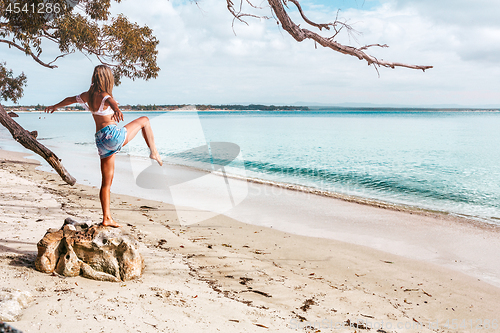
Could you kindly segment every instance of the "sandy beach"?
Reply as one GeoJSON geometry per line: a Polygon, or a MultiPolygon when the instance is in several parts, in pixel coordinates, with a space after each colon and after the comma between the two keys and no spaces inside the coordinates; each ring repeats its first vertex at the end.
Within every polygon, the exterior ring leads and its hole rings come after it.
{"type": "MultiPolygon", "coordinates": [[[[140,240],[146,267],[141,279],[117,283],[95,281],[80,277],[68,278],[44,274],[35,270],[36,244],[49,228],[59,228],[67,216],[83,220],[100,221],[99,188],[83,185],[67,186],[56,174],[36,170],[38,162],[23,158],[22,154],[0,151],[0,173],[2,180],[0,188],[0,286],[30,292],[35,300],[12,325],[25,332],[288,332],[499,332],[500,288],[493,283],[425,259],[426,255],[397,255],[393,244],[376,248],[360,245],[361,241],[344,242],[334,239],[300,236],[268,227],[245,223],[224,215],[218,215],[200,223],[185,225],[179,224],[177,212],[180,208],[165,203],[112,193],[112,209],[115,219],[140,240]]],[[[386,212],[403,221],[411,232],[418,229],[412,224],[415,219],[425,225],[435,222],[437,230],[455,222],[434,217],[398,212],[346,202],[350,205],[339,225],[357,222],[368,225],[386,212]]],[[[483,246],[498,244],[498,227],[460,227],[462,238],[442,236],[442,242],[453,243],[453,239],[484,240],[483,246]],[[476,230],[473,238],[467,238],[471,230],[476,230]]],[[[249,204],[245,215],[248,220],[254,206],[249,204]]],[[[396,239],[402,230],[396,230],[392,236],[396,239]]],[[[472,248],[475,244],[463,244],[472,248]]]]}

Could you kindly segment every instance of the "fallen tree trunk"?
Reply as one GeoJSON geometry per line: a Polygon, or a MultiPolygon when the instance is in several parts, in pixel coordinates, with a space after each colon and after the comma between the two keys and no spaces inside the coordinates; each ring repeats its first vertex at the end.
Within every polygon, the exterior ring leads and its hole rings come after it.
{"type": "Polygon", "coordinates": [[[10,117],[1,104],[0,107],[0,122],[4,127],[8,129],[14,139],[28,149],[39,155],[47,161],[66,183],[73,185],[76,183],[76,179],[70,175],[60,162],[61,160],[50,150],[40,143],[27,131],[10,117]]]}

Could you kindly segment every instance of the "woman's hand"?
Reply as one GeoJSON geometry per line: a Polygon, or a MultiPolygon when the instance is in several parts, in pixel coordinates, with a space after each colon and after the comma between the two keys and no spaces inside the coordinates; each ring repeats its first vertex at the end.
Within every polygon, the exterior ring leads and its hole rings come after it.
{"type": "Polygon", "coordinates": [[[117,121],[115,122],[123,121],[124,119],[122,112],[119,110],[115,110],[113,116],[112,115],[111,119],[117,121]]]}
{"type": "Polygon", "coordinates": [[[55,105],[51,105],[53,106],[49,106],[45,108],[45,113],[54,113],[52,112],[56,111],[57,107],[56,109],[55,105]]]}

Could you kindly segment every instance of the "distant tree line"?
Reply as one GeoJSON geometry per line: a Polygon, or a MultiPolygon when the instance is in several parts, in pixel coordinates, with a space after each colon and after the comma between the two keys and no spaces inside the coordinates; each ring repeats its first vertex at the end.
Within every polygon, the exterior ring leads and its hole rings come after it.
{"type": "MultiPolygon", "coordinates": [[[[259,104],[241,105],[208,105],[196,104],[196,109],[201,111],[218,110],[249,110],[276,111],[299,110],[304,111],[308,111],[310,107],[302,106],[286,106],[264,105],[259,104]]],[[[163,111],[176,110],[187,106],[189,106],[185,104],[179,105],[159,105],[153,104],[143,105],[140,104],[136,105],[125,105],[120,107],[125,110],[142,111],[163,111]]]]}
{"type": "Polygon", "coordinates": [[[181,105],[155,105],[157,104],[150,105],[152,104],[144,105],[139,104],[137,105],[125,105],[120,107],[125,110],[143,111],[147,111],[168,110],[175,110],[183,107],[186,106],[185,104],[181,105]]]}
{"type": "MultiPolygon", "coordinates": [[[[25,111],[44,111],[46,107],[47,106],[43,105],[38,104],[36,105],[30,105],[18,106],[20,105],[14,106],[4,106],[5,109],[10,111],[14,110],[25,111]]],[[[67,107],[64,109],[80,110],[84,110],[83,106],[78,105],[74,105],[72,106],[67,107]]]]}
{"type": "MultiPolygon", "coordinates": [[[[256,111],[254,110],[266,111],[288,111],[292,110],[309,111],[309,107],[303,106],[279,106],[271,105],[251,104],[249,105],[195,105],[197,110],[203,111],[218,110],[256,111]]],[[[124,110],[141,111],[167,111],[176,110],[186,106],[187,105],[159,105],[153,104],[143,105],[140,104],[136,105],[123,105],[119,107],[124,110]]],[[[21,106],[6,106],[5,108],[8,110],[33,111],[43,111],[46,106],[38,104],[39,105],[21,106]]],[[[84,110],[84,108],[77,104],[66,108],[68,109],[73,110],[84,110]]]]}
{"type": "Polygon", "coordinates": [[[278,111],[284,111],[295,110],[308,111],[310,107],[304,106],[281,106],[269,105],[252,104],[248,105],[196,105],[196,109],[204,111],[209,110],[240,110],[244,111],[247,110],[278,111]]]}
{"type": "Polygon", "coordinates": [[[153,111],[161,109],[163,109],[162,106],[158,106],[154,104],[152,106],[151,104],[145,105],[137,104],[139,105],[128,105],[123,107],[124,109],[128,109],[136,111],[153,110],[153,111]]]}

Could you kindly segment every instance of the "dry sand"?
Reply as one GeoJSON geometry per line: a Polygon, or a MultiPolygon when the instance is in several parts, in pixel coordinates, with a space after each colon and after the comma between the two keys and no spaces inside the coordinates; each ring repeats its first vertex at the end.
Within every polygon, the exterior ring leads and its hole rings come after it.
{"type": "Polygon", "coordinates": [[[180,226],[173,205],[122,195],[112,195],[112,209],[115,219],[142,242],[146,268],[141,279],[119,283],[100,282],[81,278],[62,278],[37,272],[33,267],[37,242],[48,228],[58,228],[67,216],[100,221],[100,210],[97,188],[82,185],[68,186],[55,174],[34,170],[38,162],[22,159],[20,155],[3,151],[0,156],[0,287],[8,287],[31,292],[35,301],[12,326],[27,332],[287,332],[295,331],[324,332],[497,332],[500,305],[500,289],[470,276],[422,261],[413,260],[365,247],[327,239],[298,236],[267,228],[249,225],[221,215],[197,224],[180,226]]]}

